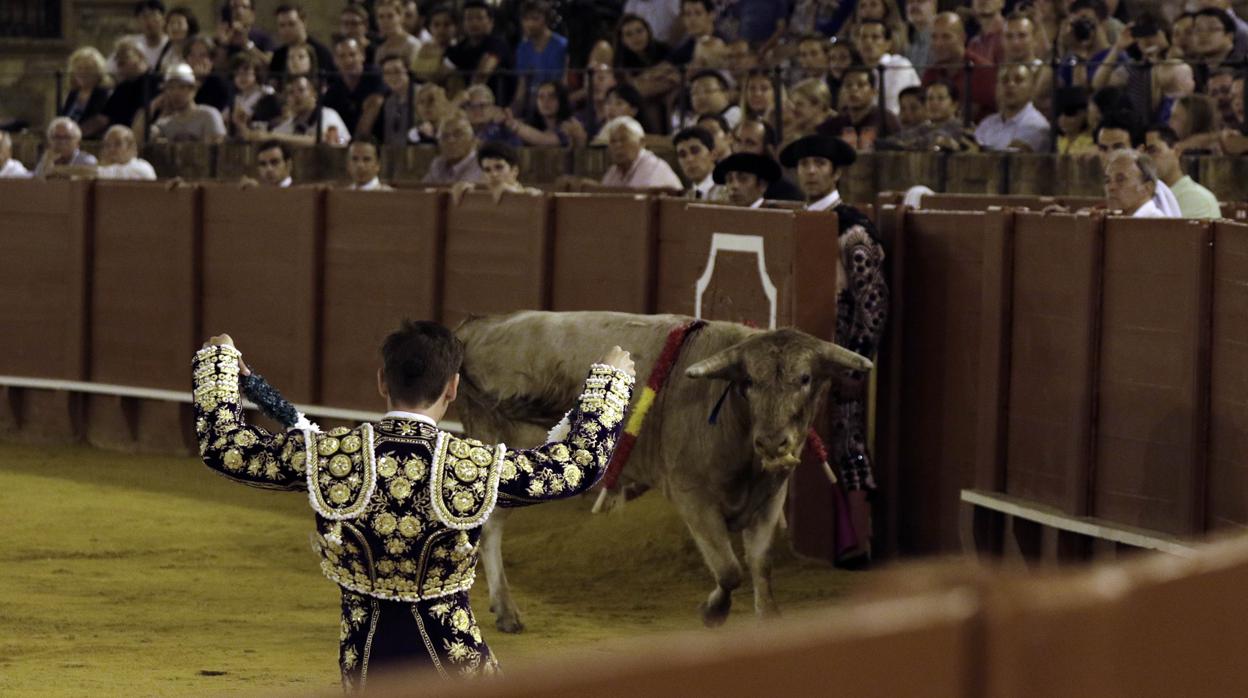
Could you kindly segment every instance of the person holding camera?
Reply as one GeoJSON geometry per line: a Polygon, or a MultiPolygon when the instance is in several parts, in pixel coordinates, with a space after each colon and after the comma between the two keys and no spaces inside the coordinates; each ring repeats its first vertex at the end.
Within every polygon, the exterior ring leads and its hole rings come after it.
{"type": "Polygon", "coordinates": [[[1118,39],[1100,63],[1093,76],[1092,86],[1095,91],[1108,86],[1122,87],[1134,111],[1147,114],[1153,112],[1153,71],[1164,58],[1170,46],[1168,33],[1161,18],[1146,13],[1141,15],[1121,32],[1118,39]]]}
{"type": "Polygon", "coordinates": [[[1098,67],[1107,54],[1110,45],[1104,24],[1108,16],[1108,8],[1103,0],[1075,0],[1070,6],[1067,18],[1062,24],[1058,40],[1058,51],[1062,58],[1059,74],[1061,86],[1081,86],[1090,87],[1098,67]]]}

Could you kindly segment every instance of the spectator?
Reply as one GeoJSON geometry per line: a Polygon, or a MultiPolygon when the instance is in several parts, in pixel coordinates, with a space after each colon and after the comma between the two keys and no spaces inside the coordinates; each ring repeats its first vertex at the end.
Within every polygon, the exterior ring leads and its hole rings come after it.
{"type": "Polygon", "coordinates": [[[1185,12],[1173,19],[1171,26],[1171,40],[1173,50],[1170,57],[1178,59],[1194,59],[1194,20],[1195,14],[1191,12],[1185,12]]]}
{"type": "Polygon", "coordinates": [[[1179,141],[1178,135],[1169,127],[1164,125],[1153,125],[1146,130],[1143,150],[1154,162],[1158,177],[1162,181],[1170,188],[1176,198],[1183,217],[1212,219],[1221,218],[1221,213],[1217,198],[1212,192],[1198,184],[1182,171],[1178,153],[1174,147],[1179,141]]]}
{"type": "Polygon", "coordinates": [[[654,39],[649,25],[640,16],[626,15],[621,19],[616,32],[615,66],[621,71],[620,80],[633,87],[644,101],[639,106],[638,119],[652,131],[657,132],[664,130],[667,124],[667,97],[681,83],[680,73],[666,60],[670,51],[667,45],[654,39]]]}
{"type": "Polygon", "coordinates": [[[114,53],[119,81],[104,106],[103,111],[110,124],[131,125],[139,112],[159,94],[159,76],[149,72],[143,52],[130,40],[124,39],[119,41],[114,53]]]}
{"type": "Polygon", "coordinates": [[[820,134],[838,137],[859,152],[872,152],[876,140],[896,134],[900,129],[897,119],[891,112],[879,110],[875,83],[876,73],[866,66],[852,66],[846,71],[841,89],[844,108],[836,115],[816,126],[815,131],[820,134]]]}
{"type": "Polygon", "coordinates": [[[165,30],[168,40],[161,52],[154,67],[155,71],[162,73],[172,66],[182,62],[189,62],[187,58],[186,42],[190,38],[199,34],[199,23],[192,10],[186,7],[174,7],[167,12],[165,19],[165,30]]]}
{"type": "Polygon", "coordinates": [[[218,43],[226,45],[229,56],[244,50],[254,50],[269,55],[273,53],[276,45],[272,37],[265,31],[255,26],[254,0],[227,0],[222,8],[221,19],[216,36],[218,43]]]}
{"type": "Polygon", "coordinates": [[[730,3],[723,3],[718,19],[719,32],[725,40],[731,42],[742,41],[761,54],[765,54],[778,44],[787,30],[788,19],[793,3],[789,0],[736,0],[730,3]]]}
{"type": "Polygon", "coordinates": [[[971,0],[972,14],[980,27],[978,33],[967,42],[967,49],[973,53],[987,59],[996,66],[1004,62],[1004,49],[1003,42],[1005,27],[1005,19],[1002,13],[1005,0],[971,0]]]}
{"type": "Polygon", "coordinates": [[[257,172],[260,184],[278,188],[289,188],[292,184],[292,153],[287,145],[277,140],[269,139],[260,143],[257,147],[256,152],[257,172]]]}
{"type": "MultiPolygon", "coordinates": [[[[742,121],[733,132],[732,153],[751,153],[775,160],[778,141],[775,131],[768,122],[747,118],[742,121]]],[[[800,201],[804,199],[801,190],[782,172],[780,178],[770,182],[764,197],[769,200],[781,200],[800,201]]]]}
{"type": "Polygon", "coordinates": [[[912,64],[905,57],[887,52],[892,45],[891,31],[885,23],[877,20],[869,20],[859,23],[855,37],[855,44],[862,58],[862,64],[874,70],[875,83],[883,78],[882,89],[885,107],[894,117],[899,111],[899,96],[902,90],[920,85],[921,81],[912,64]]]}
{"type": "Polygon", "coordinates": [[[589,91],[583,107],[576,112],[576,117],[587,134],[598,132],[602,123],[608,92],[618,84],[614,71],[610,64],[598,63],[589,65],[588,72],[588,79],[592,87],[589,91]]]}
{"type": "MultiPolygon", "coordinates": [[[[326,91],[321,101],[324,105],[336,111],[346,124],[357,134],[372,132],[377,111],[372,111],[368,120],[363,119],[365,101],[376,94],[381,101],[384,88],[382,76],[376,71],[366,67],[363,49],[354,38],[340,37],[334,44],[335,64],[338,72],[328,77],[326,91]]],[[[387,53],[379,50],[383,65],[390,56],[397,56],[405,74],[410,61],[399,52],[387,53]]],[[[398,7],[396,3],[383,7],[398,7]]]]}
{"type": "Polygon", "coordinates": [[[379,65],[387,56],[394,55],[400,56],[406,65],[410,66],[417,55],[422,45],[421,41],[407,31],[403,21],[403,6],[400,0],[379,0],[374,4],[373,11],[382,40],[376,49],[374,57],[379,65]]]}
{"type": "MultiPolygon", "coordinates": [[[[739,109],[741,117],[755,118],[765,120],[775,120],[776,114],[776,93],[772,78],[766,69],[756,68],[748,72],[741,86],[741,91],[739,109]]],[[[782,88],[781,101],[785,100],[782,88]]]]}
{"type": "Polygon", "coordinates": [[[12,140],[10,134],[6,131],[0,130],[0,179],[9,178],[28,178],[32,175],[22,162],[12,156],[12,140]]]}
{"type": "Polygon", "coordinates": [[[439,154],[431,163],[428,171],[421,182],[428,184],[439,184],[448,185],[458,182],[483,182],[483,175],[476,157],[476,140],[471,123],[463,116],[453,116],[441,123],[437,136],[439,154]]]}
{"type": "Polygon", "coordinates": [[[70,79],[70,90],[56,115],[68,117],[78,123],[86,138],[95,138],[108,126],[108,118],[103,111],[110,95],[106,83],[106,63],[102,54],[95,48],[87,46],[75,50],[70,56],[67,62],[67,69],[70,79]]]}
{"type": "Polygon", "coordinates": [[[609,136],[608,152],[612,165],[603,176],[602,184],[606,186],[637,188],[663,188],[675,190],[683,189],[680,180],[668,164],[643,146],[644,130],[634,118],[625,116],[614,119],[604,127],[609,136]]]}
{"type": "Polygon", "coordinates": [[[1069,6],[1067,16],[1061,27],[1057,45],[1058,55],[1062,56],[1059,80],[1060,86],[1079,86],[1090,87],[1094,76],[1110,45],[1105,26],[1109,13],[1104,0],[1075,0],[1069,6]]]}
{"type": "Polygon", "coordinates": [[[789,102],[789,112],[786,116],[784,127],[787,140],[794,140],[814,133],[817,128],[833,117],[830,91],[826,82],[816,79],[807,79],[795,85],[791,91],[789,102]]]}
{"type": "Polygon", "coordinates": [[[1061,155],[1085,155],[1097,153],[1097,149],[1088,120],[1088,100],[1086,90],[1077,87],[1060,89],[1057,94],[1058,120],[1059,134],[1057,142],[1057,153],[1061,155]]]}
{"type": "MultiPolygon", "coordinates": [[[[608,90],[600,120],[604,124],[620,116],[628,116],[634,118],[640,118],[643,99],[638,90],[630,84],[623,83],[615,86],[608,90]]],[[[604,126],[590,142],[595,145],[605,145],[608,140],[608,134],[604,126]]]]}
{"type": "Polygon", "coordinates": [[[424,28],[423,18],[420,13],[420,8],[417,0],[401,0],[402,12],[402,21],[404,29],[410,34],[416,37],[422,44],[430,39],[430,33],[424,28]]]}
{"type": "Polygon", "coordinates": [[[413,104],[410,74],[405,60],[400,54],[389,54],[382,60],[381,68],[385,91],[384,95],[378,92],[368,96],[363,109],[364,114],[357,127],[356,134],[372,132],[377,133],[379,141],[386,146],[399,146],[421,141],[420,131],[416,126],[415,108],[413,104]]]}
{"type": "Polygon", "coordinates": [[[479,84],[470,86],[464,93],[463,109],[473,127],[477,140],[482,143],[494,140],[506,141],[513,144],[519,142],[515,135],[505,126],[510,110],[504,110],[497,106],[493,93],[487,86],[479,84]]]}
{"type": "Polygon", "coordinates": [[[518,137],[523,144],[538,146],[584,146],[587,140],[587,135],[579,121],[573,118],[572,110],[566,87],[560,82],[551,80],[539,85],[536,94],[536,107],[531,117],[526,121],[522,121],[510,115],[506,122],[507,129],[518,137]]]}
{"type": "Polygon", "coordinates": [[[1105,187],[1108,209],[1121,211],[1126,215],[1139,218],[1156,218],[1169,217],[1159,209],[1152,200],[1157,180],[1157,173],[1150,158],[1133,150],[1128,149],[1115,152],[1110,156],[1105,169],[1105,187]]]}
{"type": "Polygon", "coordinates": [[[889,53],[904,54],[908,46],[908,34],[895,0],[858,0],[855,8],[852,22],[841,31],[841,40],[849,39],[856,35],[858,27],[863,23],[869,21],[877,21],[885,23],[889,28],[893,44],[889,53]]]}
{"type": "Polygon", "coordinates": [[[690,109],[680,125],[686,127],[695,124],[699,117],[712,114],[722,116],[729,125],[729,129],[741,120],[741,108],[731,102],[731,86],[726,76],[721,71],[706,69],[696,73],[691,77],[688,90],[690,109]]]}
{"type": "MultiPolygon", "coordinates": [[[[518,152],[508,144],[497,142],[487,142],[478,149],[476,157],[478,165],[483,174],[483,185],[497,203],[506,192],[540,195],[541,190],[524,186],[519,182],[520,166],[518,152]]],[[[458,205],[462,200],[463,195],[479,185],[474,182],[461,181],[452,184],[452,199],[458,205]]]]}
{"type": "Polygon", "coordinates": [[[66,117],[56,117],[50,123],[46,130],[47,146],[33,174],[39,177],[49,176],[64,167],[72,168],[77,167],[94,168],[97,164],[96,158],[90,154],[80,150],[82,135],[80,127],[72,120],[66,117]]]}
{"type": "Polygon", "coordinates": [[[303,76],[313,80],[314,84],[319,85],[321,65],[327,67],[331,64],[323,64],[318,61],[315,49],[311,44],[304,42],[289,46],[287,52],[285,73],[281,76],[284,81],[296,76],[303,76]]]}
{"type": "Polygon", "coordinates": [[[521,22],[524,37],[516,50],[515,65],[520,77],[513,108],[518,111],[532,104],[537,95],[538,86],[544,83],[562,81],[568,64],[568,41],[566,37],[551,31],[550,24],[554,17],[550,4],[544,0],[526,0],[521,9],[521,22]]]}
{"type": "Polygon", "coordinates": [[[1174,104],[1181,98],[1191,94],[1195,91],[1194,75],[1190,64],[1179,60],[1166,60],[1157,66],[1155,79],[1158,96],[1156,107],[1152,110],[1158,123],[1168,123],[1174,104]]]}
{"type": "Polygon", "coordinates": [[[265,84],[264,75],[268,62],[263,55],[254,51],[245,51],[235,54],[231,59],[230,66],[233,85],[232,105],[230,109],[230,127],[233,134],[238,135],[235,124],[241,121],[255,128],[271,123],[281,115],[282,105],[273,88],[265,84]]]}
{"type": "Polygon", "coordinates": [[[281,120],[267,133],[251,129],[249,124],[235,124],[246,140],[261,140],[272,138],[291,145],[307,146],[317,143],[318,123],[320,137],[319,141],[333,146],[344,146],[350,139],[351,133],[337,112],[331,108],[320,106],[311,79],[305,76],[294,76],[287,81],[283,92],[284,104],[281,120]]]}
{"type": "Polygon", "coordinates": [[[700,127],[691,127],[682,130],[673,137],[673,143],[681,172],[690,185],[686,192],[688,198],[711,202],[724,201],[727,196],[727,191],[716,184],[712,175],[717,163],[713,154],[714,142],[710,134],[700,127]]]}
{"type": "Polygon", "coordinates": [[[823,35],[809,35],[799,39],[797,46],[797,70],[790,70],[788,74],[794,83],[809,79],[828,80],[830,58],[829,51],[831,45],[823,35]]]}
{"type": "MultiPolygon", "coordinates": [[[[270,76],[279,79],[289,73],[300,74],[310,74],[291,71],[288,65],[288,54],[293,46],[309,43],[315,55],[315,66],[329,66],[333,64],[333,56],[329,49],[308,34],[306,24],[306,13],[300,4],[284,3],[276,6],[275,13],[279,46],[273,53],[269,68],[270,76]]],[[[314,65],[308,68],[315,69],[314,65]]]]}
{"type": "Polygon", "coordinates": [[[1233,8],[1230,0],[1196,0],[1195,4],[1199,11],[1213,9],[1222,11],[1234,22],[1233,35],[1234,51],[1241,55],[1248,54],[1248,22],[1238,17],[1233,8]]]}
{"type": "Polygon", "coordinates": [[[1223,152],[1229,155],[1241,155],[1248,151],[1248,136],[1244,136],[1244,130],[1248,122],[1245,118],[1245,98],[1244,89],[1245,79],[1241,74],[1235,78],[1232,84],[1232,102],[1233,114],[1237,128],[1224,128],[1221,134],[1220,143],[1223,152]]]}
{"type": "Polygon", "coordinates": [[[1031,98],[1034,87],[1030,69],[1022,65],[1005,65],[998,69],[998,80],[996,91],[999,110],[981,121],[975,132],[976,140],[984,150],[1020,150],[1037,153],[1049,152],[1050,123],[1032,103],[1031,98]]]}
{"type": "Polygon", "coordinates": [[[715,8],[713,0],[681,0],[681,22],[684,29],[684,39],[671,52],[667,60],[681,68],[693,61],[698,46],[714,38],[715,8]]]}
{"type": "MultiPolygon", "coordinates": [[[[140,0],[134,4],[133,14],[140,33],[123,36],[123,39],[134,45],[142,54],[146,65],[156,69],[162,52],[168,40],[164,30],[166,6],[159,0],[140,0]]],[[[109,61],[109,73],[121,77],[116,54],[109,61]]]]}
{"type": "Polygon", "coordinates": [[[789,19],[786,42],[793,44],[802,37],[818,34],[828,36],[835,34],[848,14],[848,4],[837,0],[794,0],[789,19]]]}
{"type": "MultiPolygon", "coordinates": [[[[195,103],[196,77],[192,68],[185,64],[178,64],[166,72],[161,96],[159,114],[151,128],[151,137],[153,141],[217,143],[225,137],[224,121],[219,111],[212,106],[195,103]]],[[[143,120],[142,116],[139,121],[141,127],[143,120]]]]}
{"type": "Polygon", "coordinates": [[[899,110],[898,119],[901,129],[911,128],[922,124],[927,121],[927,117],[925,108],[923,90],[922,86],[913,86],[902,90],[899,96],[899,110]]]}
{"type": "Polygon", "coordinates": [[[1015,13],[1006,20],[1002,41],[1003,63],[1025,65],[1030,69],[1033,77],[1032,101],[1041,105],[1050,105],[1052,96],[1053,75],[1048,63],[1040,58],[1037,49],[1037,25],[1029,15],[1015,13]]]}
{"type": "Polygon", "coordinates": [[[923,104],[926,120],[921,124],[903,130],[891,137],[880,140],[876,146],[877,150],[904,150],[923,151],[942,150],[954,152],[979,149],[971,134],[967,133],[959,114],[960,103],[956,88],[948,84],[937,82],[923,88],[923,104]]]}
{"type": "Polygon", "coordinates": [[[739,84],[744,80],[751,70],[758,68],[760,64],[758,55],[743,38],[726,43],[720,55],[720,64],[734,83],[739,84]]]}
{"type": "Polygon", "coordinates": [[[930,62],[930,56],[931,34],[936,13],[936,0],[908,0],[905,4],[907,23],[908,47],[903,54],[919,72],[925,71],[930,62]]]}
{"type": "Polygon", "coordinates": [[[1196,13],[1193,26],[1194,61],[1196,66],[1198,90],[1203,90],[1210,75],[1222,67],[1242,68],[1248,60],[1248,47],[1237,48],[1235,44],[1236,23],[1226,11],[1213,8],[1206,8],[1196,13]]]}
{"type": "Polygon", "coordinates": [[[126,126],[114,125],[109,128],[105,134],[97,174],[98,179],[129,180],[157,180],[156,172],[149,162],[137,156],[137,143],[133,131],[126,126]]]}
{"type": "Polygon", "coordinates": [[[504,39],[494,34],[494,20],[493,9],[483,0],[466,0],[463,6],[463,39],[446,50],[446,57],[456,69],[467,75],[474,84],[488,85],[500,104],[510,104],[515,88],[515,79],[510,73],[513,67],[512,51],[504,39]]]}
{"type": "Polygon", "coordinates": [[[352,182],[347,189],[359,191],[393,191],[392,187],[382,183],[379,179],[380,161],[377,143],[370,136],[363,136],[352,140],[348,148],[347,170],[352,182]]]}
{"type": "Polygon", "coordinates": [[[454,9],[448,5],[437,5],[428,13],[428,23],[430,40],[423,43],[411,65],[412,70],[419,80],[443,82],[454,67],[447,59],[446,54],[457,38],[458,24],[454,9]]]}
{"type": "Polygon", "coordinates": [[[195,36],[188,39],[186,46],[187,62],[195,77],[197,88],[193,99],[196,103],[213,107],[219,112],[226,110],[230,100],[229,87],[225,79],[213,72],[213,60],[214,50],[211,38],[195,36]]]}
{"type": "MultiPolygon", "coordinates": [[[[1144,145],[1143,129],[1118,123],[1111,119],[1105,119],[1094,132],[1094,139],[1097,144],[1098,154],[1102,167],[1108,168],[1111,159],[1121,151],[1134,152],[1144,145]]],[[[1153,204],[1165,217],[1181,217],[1182,215],[1177,199],[1169,188],[1164,182],[1156,181],[1153,187],[1153,204]]]]}
{"type": "Polygon", "coordinates": [[[369,30],[370,16],[368,11],[364,6],[356,4],[347,4],[341,11],[339,17],[339,31],[335,43],[346,38],[353,39],[363,51],[365,58],[365,65],[370,66],[379,65],[376,60],[377,45],[373,43],[369,30]]]}
{"type": "Polygon", "coordinates": [[[1154,106],[1152,96],[1155,66],[1162,61],[1169,46],[1169,41],[1165,30],[1155,17],[1145,14],[1121,33],[1118,40],[1101,61],[1093,77],[1093,89],[1100,89],[1108,85],[1121,87],[1134,112],[1151,115],[1154,106]]]}
{"type": "MultiPolygon", "coordinates": [[[[1214,100],[1223,125],[1231,127],[1238,127],[1238,121],[1235,116],[1232,101],[1232,92],[1236,71],[1228,67],[1222,67],[1213,72],[1208,78],[1205,87],[1204,93],[1214,100]]],[[[1176,86],[1175,93],[1175,99],[1195,93],[1194,76],[1190,83],[1191,89],[1186,89],[1189,85],[1189,81],[1183,81],[1181,85],[1176,86]]],[[[1180,79],[1185,78],[1187,74],[1183,74],[1180,79]]]]}
{"type": "Polygon", "coordinates": [[[989,61],[965,49],[966,36],[962,21],[956,14],[947,12],[937,15],[933,23],[930,54],[933,62],[924,73],[922,82],[925,86],[937,82],[956,84],[965,91],[969,67],[970,97],[972,109],[971,118],[976,123],[995,109],[995,84],[992,68],[988,67],[989,61]]]}
{"type": "Polygon", "coordinates": [[[626,0],[623,7],[624,17],[631,15],[635,16],[644,21],[648,29],[653,27],[653,34],[658,41],[668,44],[679,36],[680,31],[679,22],[681,15],[682,3],[678,0],[626,0]]]}
{"type": "Polygon", "coordinates": [[[766,156],[749,153],[735,153],[716,165],[713,173],[714,183],[725,186],[728,193],[728,201],[734,205],[754,209],[761,208],[765,200],[765,193],[770,186],[781,178],[781,169],[774,159],[766,156]]]}
{"type": "Polygon", "coordinates": [[[436,144],[438,125],[453,115],[454,109],[447,99],[445,91],[441,86],[435,84],[427,83],[420,86],[416,93],[415,103],[416,127],[414,132],[409,132],[409,140],[417,142],[436,144]]]}
{"type": "Polygon", "coordinates": [[[708,132],[712,137],[714,144],[713,154],[717,162],[732,153],[731,135],[732,131],[723,117],[715,114],[708,114],[700,117],[694,125],[708,132]]]}
{"type": "Polygon", "coordinates": [[[1205,95],[1189,95],[1178,100],[1173,108],[1168,125],[1178,134],[1180,141],[1175,147],[1179,154],[1218,154],[1221,126],[1220,119],[1214,101],[1205,95]]]}

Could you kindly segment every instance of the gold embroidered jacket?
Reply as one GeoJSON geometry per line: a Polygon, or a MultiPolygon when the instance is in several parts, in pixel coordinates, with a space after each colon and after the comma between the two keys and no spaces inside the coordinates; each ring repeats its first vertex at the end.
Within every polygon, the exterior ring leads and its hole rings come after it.
{"type": "Polygon", "coordinates": [[[495,506],[521,506],[583,493],[601,479],[614,448],[634,379],[613,367],[593,365],[571,419],[571,428],[566,439],[534,449],[513,451],[454,436],[421,421],[392,418],[322,433],[301,430],[273,433],[243,422],[238,374],[240,353],[231,346],[210,346],[196,353],[193,370],[196,428],[201,455],[207,466],[228,478],[258,487],[306,492],[317,519],[314,543],[325,576],[347,589],[379,598],[401,601],[429,600],[469,589],[474,581],[481,527],[495,506]]]}

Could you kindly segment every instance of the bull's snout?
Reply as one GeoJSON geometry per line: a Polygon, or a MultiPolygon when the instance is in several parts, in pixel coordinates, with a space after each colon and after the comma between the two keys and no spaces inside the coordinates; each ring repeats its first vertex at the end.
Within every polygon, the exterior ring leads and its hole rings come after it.
{"type": "Polygon", "coordinates": [[[755,437],[754,442],[754,448],[757,453],[764,456],[777,456],[791,452],[793,445],[792,441],[788,435],[776,436],[764,436],[760,435],[755,437]]]}

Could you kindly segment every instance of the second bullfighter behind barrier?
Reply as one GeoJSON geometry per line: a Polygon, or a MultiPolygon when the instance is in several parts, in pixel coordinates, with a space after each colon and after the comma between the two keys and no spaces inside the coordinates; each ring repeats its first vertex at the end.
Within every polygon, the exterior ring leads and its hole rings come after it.
{"type": "MultiPolygon", "coordinates": [[[[731,533],[742,532],[755,595],[755,610],[762,615],[777,611],[770,585],[770,549],[789,481],[817,412],[825,404],[833,379],[844,370],[866,371],[872,364],[862,356],[794,329],[763,331],[728,322],[710,322],[684,338],[682,329],[691,328],[691,318],[673,315],[635,315],[607,312],[556,313],[525,311],[509,315],[468,320],[455,331],[465,345],[459,408],[466,431],[517,447],[545,442],[547,430],[574,404],[580,379],[576,372],[604,340],[632,350],[640,379],[651,376],[669,338],[681,332],[683,342],[664,388],[636,391],[630,410],[649,409],[619,483],[626,489],[659,488],[672,503],[688,527],[716,582],[701,610],[704,623],[718,626],[729,614],[732,592],[742,581],[742,568],[732,548],[731,533]]],[[[504,574],[501,552],[502,518],[488,522],[482,539],[482,559],[490,586],[491,603],[500,629],[515,632],[522,626],[504,574]]]]}

